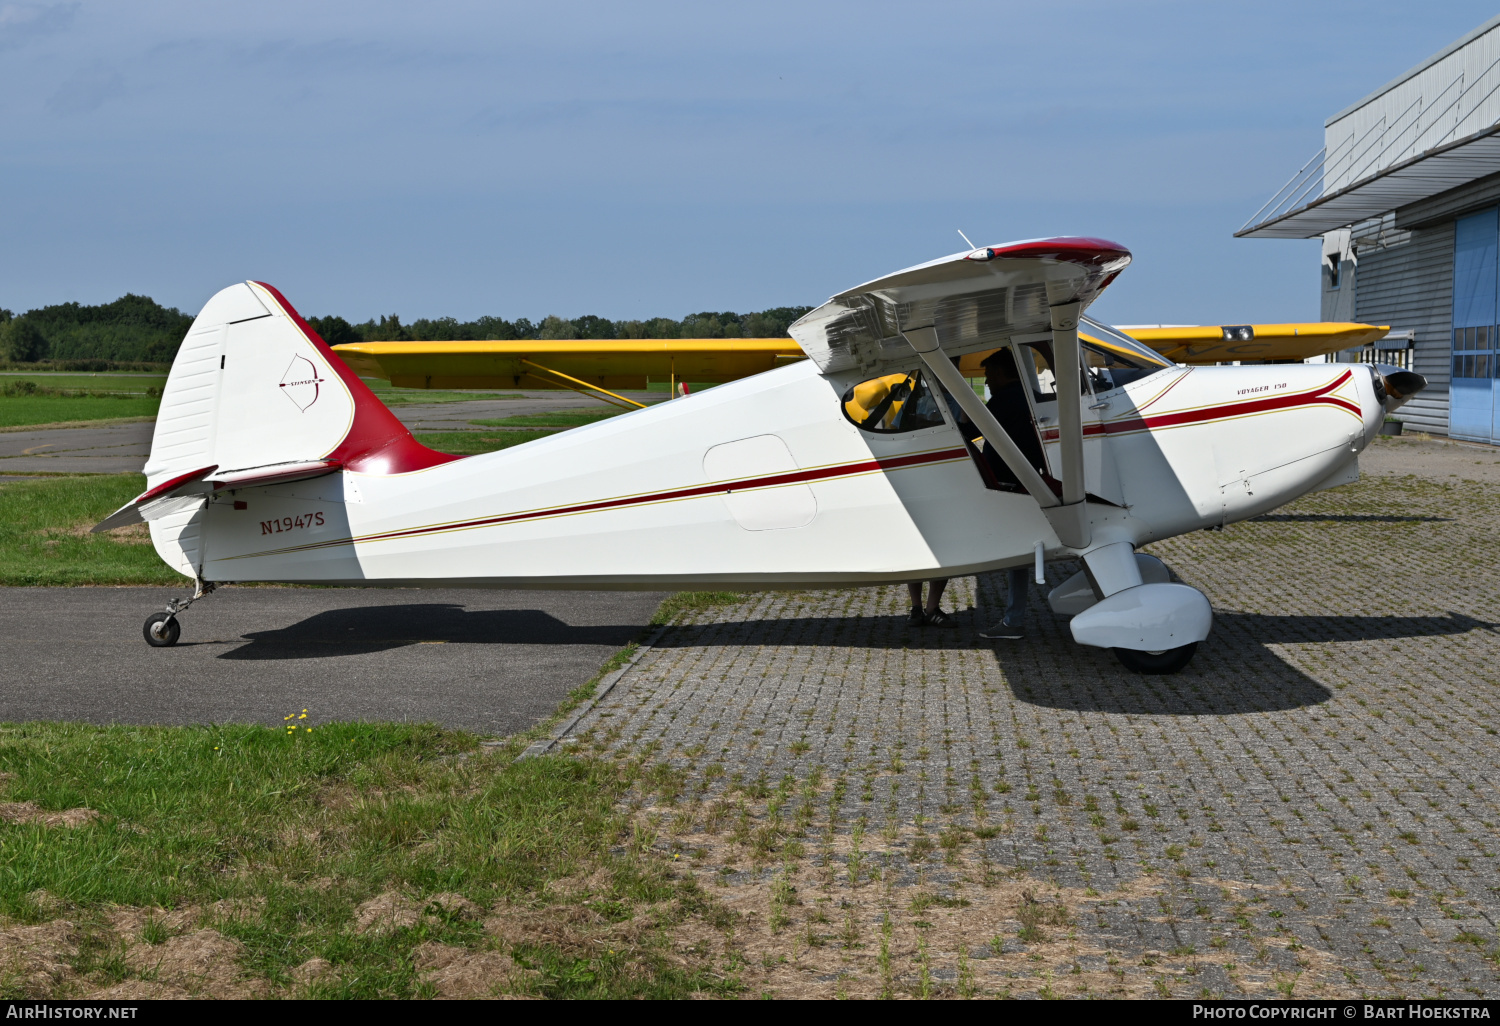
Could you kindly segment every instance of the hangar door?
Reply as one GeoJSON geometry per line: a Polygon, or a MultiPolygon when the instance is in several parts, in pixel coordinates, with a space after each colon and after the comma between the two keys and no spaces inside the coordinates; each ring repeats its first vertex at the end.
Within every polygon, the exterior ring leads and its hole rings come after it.
{"type": "Polygon", "coordinates": [[[1452,372],[1450,402],[1450,436],[1486,442],[1500,441],[1500,406],[1497,402],[1497,376],[1500,372],[1500,313],[1497,309],[1497,293],[1500,289],[1500,269],[1497,265],[1497,251],[1500,247],[1500,209],[1492,208],[1456,221],[1454,259],[1452,372]]]}

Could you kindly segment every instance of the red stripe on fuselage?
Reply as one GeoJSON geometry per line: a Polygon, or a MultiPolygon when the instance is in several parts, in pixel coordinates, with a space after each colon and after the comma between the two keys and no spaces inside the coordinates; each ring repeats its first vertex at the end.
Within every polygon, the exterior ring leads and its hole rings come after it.
{"type": "Polygon", "coordinates": [[[968,460],[970,456],[964,447],[815,468],[762,477],[720,482],[700,486],[628,496],[568,506],[554,507],[307,544],[227,558],[235,559],[274,555],[354,543],[376,542],[593,512],[604,511],[746,490],[754,490],[904,469],[930,464],[968,460]]]}
{"type": "Polygon", "coordinates": [[[357,541],[379,541],[444,531],[497,525],[533,519],[547,518],[686,499],[743,490],[755,490],[905,468],[930,463],[968,458],[966,449],[957,448],[942,451],[838,465],[782,474],[604,500],[576,505],[550,508],[360,537],[357,541]]]}
{"type": "Polygon", "coordinates": [[[1216,420],[1316,405],[1330,405],[1362,417],[1362,411],[1358,405],[1347,400],[1329,395],[1351,378],[1352,372],[1347,371],[1336,380],[1314,391],[1250,400],[1194,410],[1187,410],[1142,417],[1137,417],[1088,425],[1084,429],[1084,435],[1112,434],[1182,426],[1216,420]]]}

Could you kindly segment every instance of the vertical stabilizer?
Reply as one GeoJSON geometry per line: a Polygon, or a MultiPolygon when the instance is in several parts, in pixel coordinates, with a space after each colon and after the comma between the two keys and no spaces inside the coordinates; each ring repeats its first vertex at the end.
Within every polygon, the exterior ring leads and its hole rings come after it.
{"type": "Polygon", "coordinates": [[[341,469],[382,476],[417,471],[460,458],[426,449],[303,320],[278,291],[264,283],[248,282],[228,287],[211,298],[194,321],[174,361],[165,386],[147,466],[147,490],[135,501],[153,525],[153,538],[164,560],[191,576],[203,560],[202,504],[153,517],[151,504],[178,494],[211,494],[216,488],[267,483],[341,469]]]}

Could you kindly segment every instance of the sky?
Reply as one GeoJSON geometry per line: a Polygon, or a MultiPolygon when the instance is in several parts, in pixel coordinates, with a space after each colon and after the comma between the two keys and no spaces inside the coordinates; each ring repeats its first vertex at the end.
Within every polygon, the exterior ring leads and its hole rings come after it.
{"type": "Polygon", "coordinates": [[[501,318],[592,315],[621,319],[819,303],[840,289],[963,248],[959,228],[979,245],[1050,235],[1092,235],[1124,243],[1136,260],[1093,309],[1115,323],[1236,323],[1318,319],[1317,241],[1237,240],[1232,234],[1321,145],[1324,120],[1494,15],[1485,3],[1335,2],[928,2],[532,3],[99,0],[0,4],[0,306],[19,311],[62,301],[105,302],[132,291],[193,313],[217,290],[244,278],[272,282],[306,315],[501,318]]]}

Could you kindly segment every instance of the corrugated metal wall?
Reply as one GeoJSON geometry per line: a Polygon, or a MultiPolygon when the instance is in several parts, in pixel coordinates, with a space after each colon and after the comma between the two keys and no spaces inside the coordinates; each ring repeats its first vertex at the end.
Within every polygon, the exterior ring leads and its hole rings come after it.
{"type": "Polygon", "coordinates": [[[1389,325],[1396,330],[1413,329],[1416,341],[1413,369],[1427,377],[1430,386],[1397,414],[1410,428],[1444,435],[1448,434],[1448,397],[1450,374],[1454,225],[1450,222],[1412,231],[1408,242],[1383,248],[1359,252],[1356,279],[1355,320],[1365,323],[1389,325]]]}

